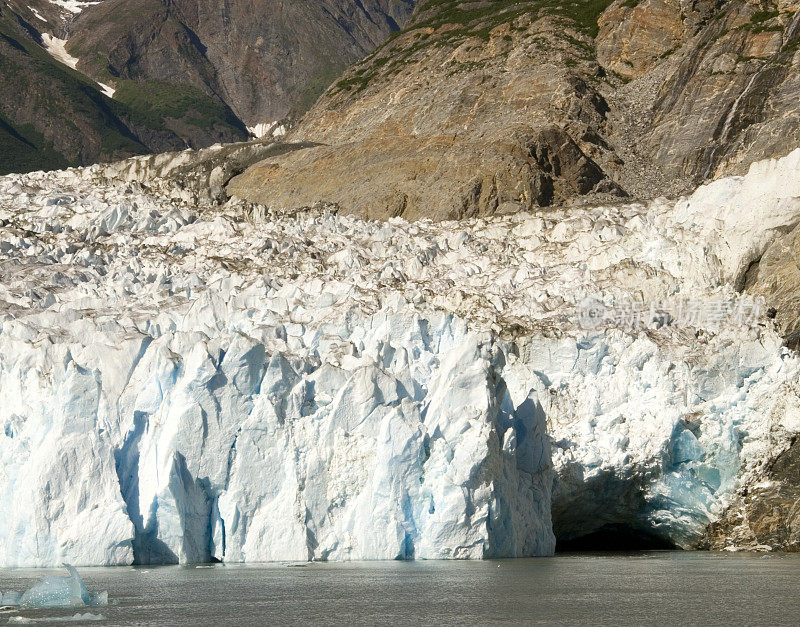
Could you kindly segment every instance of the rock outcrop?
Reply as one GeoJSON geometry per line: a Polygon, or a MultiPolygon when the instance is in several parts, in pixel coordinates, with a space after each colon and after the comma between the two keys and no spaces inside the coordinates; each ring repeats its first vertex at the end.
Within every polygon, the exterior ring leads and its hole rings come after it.
{"type": "Polygon", "coordinates": [[[800,13],[796,4],[780,2],[748,2],[742,0],[720,4],[712,2],[695,2],[684,16],[685,35],[682,44],[663,53],[667,57],[651,71],[660,80],[640,141],[640,153],[659,166],[666,177],[685,177],[694,183],[715,176],[744,173],[751,162],[788,153],[800,143],[800,82],[798,45],[800,41],[800,13]]]}
{"type": "Polygon", "coordinates": [[[776,238],[759,259],[755,260],[744,279],[744,288],[749,292],[763,297],[770,307],[782,334],[792,348],[800,347],[800,268],[797,263],[800,258],[800,228],[787,225],[790,231],[776,238]]]}
{"type": "Polygon", "coordinates": [[[788,154],[800,141],[799,71],[800,13],[792,2],[637,0],[583,1],[567,4],[552,2],[475,3],[432,1],[420,3],[404,31],[345,74],[323,96],[289,137],[294,141],[309,141],[327,145],[266,162],[232,182],[231,193],[279,208],[333,202],[358,215],[452,218],[468,215],[487,215],[562,203],[609,199],[610,194],[647,198],[680,194],[709,178],[744,173],[752,161],[788,154]]]}
{"type": "Polygon", "coordinates": [[[767,463],[755,481],[741,490],[734,503],[720,520],[709,528],[707,539],[700,545],[712,549],[726,549],[800,552],[800,452],[800,441],[796,436],[790,446],[767,463]]]}
{"type": "Polygon", "coordinates": [[[674,52],[684,41],[686,29],[683,3],[678,0],[641,0],[643,1],[614,2],[598,19],[599,32],[596,41],[597,59],[605,69],[628,79],[638,78],[657,65],[667,55],[674,52]]]}
{"type": "Polygon", "coordinates": [[[403,33],[351,69],[325,93],[291,137],[326,145],[259,165],[231,183],[231,194],[277,207],[290,207],[324,201],[337,203],[342,210],[373,217],[431,217],[447,219],[494,214],[559,203],[594,190],[623,194],[607,175],[615,158],[602,139],[608,107],[595,82],[600,67],[587,51],[592,49],[592,34],[599,8],[590,19],[554,5],[543,8],[538,2],[498,3],[502,6],[448,2],[421,2],[403,33]]]}

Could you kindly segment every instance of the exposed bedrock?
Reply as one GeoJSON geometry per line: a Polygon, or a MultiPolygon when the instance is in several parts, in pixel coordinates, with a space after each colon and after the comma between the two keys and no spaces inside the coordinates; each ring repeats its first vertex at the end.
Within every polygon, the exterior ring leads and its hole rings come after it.
{"type": "Polygon", "coordinates": [[[372,139],[343,145],[312,147],[262,162],[231,182],[226,189],[228,194],[275,207],[310,207],[322,199],[347,211],[373,220],[400,216],[409,219],[431,218],[452,220],[484,215],[501,215],[553,204],[556,200],[593,190],[606,176],[566,133],[556,126],[541,129],[519,128],[505,140],[464,142],[446,136],[372,139]]]}
{"type": "Polygon", "coordinates": [[[503,2],[492,12],[475,3],[448,1],[420,3],[402,31],[336,80],[290,133],[290,141],[308,141],[326,145],[266,160],[233,181],[232,189],[242,198],[287,211],[320,203],[338,204],[341,211],[372,218],[392,217],[448,219],[466,215],[488,216],[564,203],[611,202],[624,194],[641,200],[687,193],[702,182],[732,174],[744,174],[752,162],[787,154],[800,143],[799,72],[800,13],[792,2],[642,0],[607,2],[503,2]]]}

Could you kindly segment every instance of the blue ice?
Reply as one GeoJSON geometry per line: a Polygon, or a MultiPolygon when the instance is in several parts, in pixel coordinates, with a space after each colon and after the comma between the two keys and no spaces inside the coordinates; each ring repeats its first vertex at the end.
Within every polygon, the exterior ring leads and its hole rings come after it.
{"type": "Polygon", "coordinates": [[[95,594],[90,594],[85,584],[73,566],[64,564],[69,573],[67,577],[45,577],[23,593],[10,592],[0,595],[2,606],[42,607],[52,608],[59,607],[78,607],[106,605],[108,600],[107,592],[95,594]]]}

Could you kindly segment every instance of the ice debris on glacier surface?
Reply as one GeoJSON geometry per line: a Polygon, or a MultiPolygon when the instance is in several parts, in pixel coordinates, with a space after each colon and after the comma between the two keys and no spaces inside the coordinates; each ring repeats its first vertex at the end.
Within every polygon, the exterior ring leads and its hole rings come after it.
{"type": "Polygon", "coordinates": [[[200,207],[166,180],[143,184],[108,180],[101,168],[0,177],[0,463],[0,565],[45,567],[66,560],[80,564],[399,558],[461,558],[550,554],[556,533],[566,540],[615,522],[651,530],[681,546],[692,546],[737,490],[800,429],[798,362],[766,323],[757,328],[580,329],[571,313],[585,297],[602,299],[739,298],[732,285],[779,228],[800,219],[799,152],[754,167],[748,176],[718,181],[677,202],[544,210],[530,214],[440,223],[370,222],[320,209],[283,217],[233,200],[223,207],[200,207]]]}
{"type": "Polygon", "coordinates": [[[82,579],[75,568],[68,564],[63,564],[69,574],[65,577],[49,576],[43,578],[26,591],[21,593],[13,592],[0,593],[0,605],[9,607],[44,608],[55,608],[97,606],[103,606],[108,604],[108,592],[96,593],[90,593],[82,579]]]}

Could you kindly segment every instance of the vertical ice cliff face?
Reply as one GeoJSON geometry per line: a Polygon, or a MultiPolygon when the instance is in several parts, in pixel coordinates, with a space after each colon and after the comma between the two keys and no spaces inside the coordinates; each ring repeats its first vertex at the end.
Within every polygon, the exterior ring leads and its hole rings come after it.
{"type": "Polygon", "coordinates": [[[115,382],[108,378],[100,380],[98,367],[87,368],[82,364],[103,362],[118,372],[131,351],[105,343],[102,337],[96,337],[97,344],[85,347],[77,346],[78,356],[74,357],[68,346],[47,341],[37,342],[32,328],[23,325],[15,330],[6,321],[0,339],[2,400],[0,406],[2,477],[0,481],[0,563],[8,565],[55,565],[71,559],[80,564],[125,563],[130,557],[131,524],[124,510],[108,440],[115,382]]]}
{"type": "MultiPolygon", "coordinates": [[[[126,433],[116,456],[122,493],[137,530],[133,553],[138,562],[230,560],[235,561],[432,558],[546,554],[554,549],[548,507],[552,472],[548,454],[526,467],[522,480],[514,452],[502,444],[514,435],[515,410],[501,414],[499,403],[505,394],[498,366],[503,354],[491,339],[469,335],[463,325],[444,315],[429,321],[412,315],[381,313],[351,325],[333,320],[316,330],[298,326],[254,328],[209,340],[207,334],[179,332],[154,340],[135,369],[120,402],[121,427],[126,433]],[[530,498],[512,500],[521,478],[530,498]]],[[[237,311],[208,300],[187,321],[197,329],[204,319],[236,320],[237,311]]],[[[544,424],[530,424],[530,445],[547,452],[544,424]]]]}
{"type": "Polygon", "coordinates": [[[502,379],[503,345],[489,334],[474,334],[449,314],[420,317],[400,302],[366,318],[337,310],[334,295],[313,290],[298,294],[295,287],[275,294],[260,280],[247,288],[223,280],[221,292],[204,292],[186,308],[133,321],[102,313],[99,319],[60,318],[60,336],[41,337],[55,320],[44,311],[20,323],[8,317],[0,335],[2,406],[3,520],[0,526],[0,562],[10,565],[51,565],[63,559],[90,564],[337,559],[469,558],[550,554],[555,546],[549,510],[553,475],[543,415],[531,410],[530,399],[512,400],[502,379]],[[323,322],[282,323],[288,308],[301,318],[309,312],[296,306],[299,299],[314,305],[323,322]]]}
{"type": "Polygon", "coordinates": [[[611,528],[651,534],[678,546],[698,546],[705,531],[800,433],[798,362],[762,314],[750,320],[676,320],[642,326],[577,324],[587,298],[611,312],[628,302],[719,302],[729,314],[746,301],[730,287],[782,227],[800,219],[799,195],[784,186],[798,171],[798,154],[753,168],[750,176],[716,183],[677,203],[560,209],[535,214],[447,223],[369,222],[323,210],[279,217],[234,201],[223,207],[197,207],[185,191],[155,180],[151,187],[105,179],[101,169],[0,177],[0,565],[108,564],[329,559],[470,558],[551,554],[558,539],[569,541],[611,528]]]}

